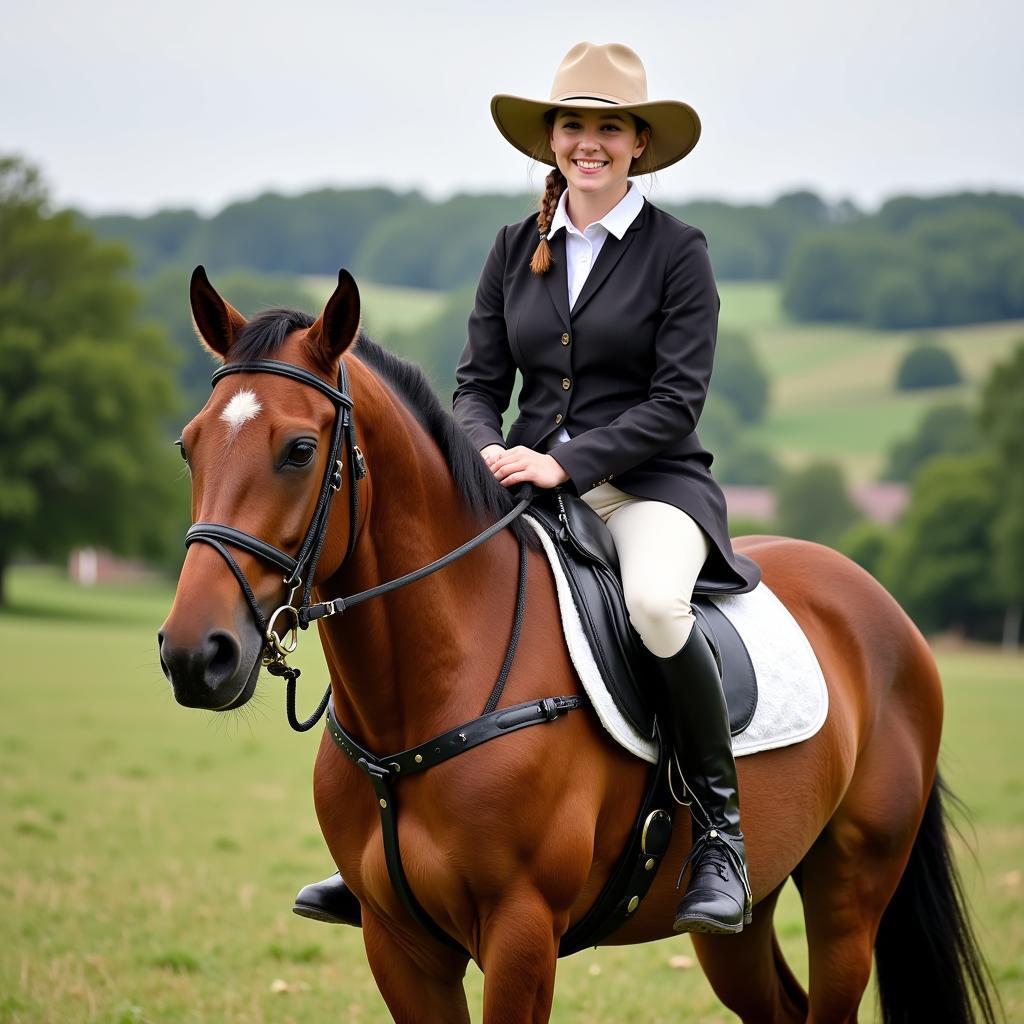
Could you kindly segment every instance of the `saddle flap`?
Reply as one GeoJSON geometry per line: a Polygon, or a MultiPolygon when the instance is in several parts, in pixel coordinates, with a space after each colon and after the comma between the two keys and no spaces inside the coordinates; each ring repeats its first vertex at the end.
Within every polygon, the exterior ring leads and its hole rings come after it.
{"type": "MultiPolygon", "coordinates": [[[[658,695],[650,693],[645,683],[650,676],[649,653],[630,622],[623,595],[618,559],[610,531],[599,515],[577,496],[558,490],[541,493],[548,500],[534,500],[529,514],[540,522],[553,542],[582,626],[605,687],[622,714],[643,737],[653,735],[658,695]]],[[[696,591],[691,603],[699,627],[705,634],[720,666],[733,736],[742,732],[750,722],[757,704],[756,676],[744,643],[727,617],[706,597],[698,597],[696,591]]]]}

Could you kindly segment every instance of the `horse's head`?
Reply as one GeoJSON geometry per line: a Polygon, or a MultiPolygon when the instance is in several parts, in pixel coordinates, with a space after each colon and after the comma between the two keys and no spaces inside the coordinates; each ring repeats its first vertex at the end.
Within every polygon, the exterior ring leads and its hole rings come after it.
{"type": "Polygon", "coordinates": [[[340,465],[355,459],[351,404],[340,356],[359,333],[359,297],[355,281],[341,270],[338,285],[318,320],[289,310],[271,310],[248,321],[217,293],[200,266],[191,281],[191,308],[199,340],[220,362],[210,400],[182,432],[180,447],[191,474],[193,528],[173,607],[158,636],[162,668],[182,705],[220,711],[242,706],[253,694],[264,653],[268,622],[283,635],[295,621],[273,622],[274,611],[290,602],[291,591],[310,583],[319,558],[321,578],[338,568],[349,549],[355,471],[340,465]]]}

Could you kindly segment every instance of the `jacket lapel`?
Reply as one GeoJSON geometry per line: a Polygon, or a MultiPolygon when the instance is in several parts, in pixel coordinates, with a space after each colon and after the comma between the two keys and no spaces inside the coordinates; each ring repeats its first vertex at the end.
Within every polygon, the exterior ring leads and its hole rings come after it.
{"type": "MultiPolygon", "coordinates": [[[[578,315],[604,282],[637,236],[646,216],[647,203],[645,199],[644,207],[620,240],[610,233],[601,248],[599,255],[587,278],[583,288],[571,310],[571,317],[578,315]]],[[[567,291],[567,278],[564,286],[567,291]]]]}
{"type": "Polygon", "coordinates": [[[568,284],[565,245],[565,229],[559,231],[555,237],[548,240],[551,250],[553,263],[548,272],[543,275],[550,297],[566,329],[570,326],[570,317],[568,305],[568,284]]]}

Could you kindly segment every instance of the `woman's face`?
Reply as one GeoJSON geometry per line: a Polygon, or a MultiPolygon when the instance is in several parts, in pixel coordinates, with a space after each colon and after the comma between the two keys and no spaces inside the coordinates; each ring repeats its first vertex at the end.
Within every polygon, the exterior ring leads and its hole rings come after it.
{"type": "Polygon", "coordinates": [[[650,132],[646,129],[638,135],[635,122],[630,114],[594,109],[561,108],[556,112],[550,132],[550,144],[558,166],[571,187],[590,193],[606,192],[624,193],[632,161],[641,155],[648,144],[650,132]]]}

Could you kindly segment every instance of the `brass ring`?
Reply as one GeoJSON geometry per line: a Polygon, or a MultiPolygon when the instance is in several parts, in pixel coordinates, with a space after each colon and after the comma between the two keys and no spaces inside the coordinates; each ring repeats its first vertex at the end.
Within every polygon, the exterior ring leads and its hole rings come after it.
{"type": "Polygon", "coordinates": [[[299,622],[298,611],[290,605],[283,605],[274,612],[268,625],[266,639],[268,644],[272,646],[278,655],[285,656],[292,654],[298,647],[298,634],[299,622]],[[285,630],[285,637],[281,637],[274,629],[274,624],[278,616],[283,613],[291,613],[293,621],[292,625],[285,630]]]}

